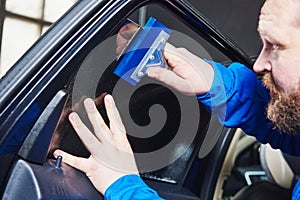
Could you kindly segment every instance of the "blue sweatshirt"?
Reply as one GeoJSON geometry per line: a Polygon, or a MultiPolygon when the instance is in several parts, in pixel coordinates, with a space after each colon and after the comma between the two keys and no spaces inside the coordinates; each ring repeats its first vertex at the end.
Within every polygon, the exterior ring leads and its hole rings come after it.
{"type": "Polygon", "coordinates": [[[154,190],[147,186],[140,176],[136,175],[125,175],[117,180],[111,185],[109,186],[104,195],[104,200],[156,200],[160,200],[162,199],[154,190]]]}
{"type": "Polygon", "coordinates": [[[206,107],[209,110],[216,116],[221,123],[228,127],[239,127],[246,133],[257,138],[256,139],[263,144],[268,143],[275,149],[279,149],[285,153],[296,156],[300,156],[300,135],[293,135],[279,132],[266,117],[266,106],[270,99],[269,92],[263,85],[261,81],[257,80],[255,73],[240,63],[233,63],[227,68],[219,63],[208,61],[206,61],[211,63],[214,69],[214,80],[211,89],[207,94],[198,96],[198,100],[202,102],[206,107]]]}
{"type": "MultiPolygon", "coordinates": [[[[273,127],[272,123],[266,118],[266,106],[270,99],[269,92],[263,85],[261,81],[257,80],[255,73],[240,63],[233,63],[227,68],[220,64],[212,61],[207,61],[214,67],[214,80],[210,91],[206,94],[197,96],[198,100],[203,103],[208,110],[223,124],[228,127],[238,127],[248,134],[256,137],[256,139],[262,143],[269,143],[272,147],[276,149],[278,148],[285,153],[292,155],[300,156],[300,135],[290,135],[285,133],[281,133],[273,127]]],[[[133,200],[138,199],[161,199],[156,192],[147,186],[139,176],[133,175],[129,175],[120,178],[108,188],[105,194],[105,199],[129,199],[133,200]]],[[[300,199],[300,182],[299,180],[293,191],[293,200],[300,199]]]]}

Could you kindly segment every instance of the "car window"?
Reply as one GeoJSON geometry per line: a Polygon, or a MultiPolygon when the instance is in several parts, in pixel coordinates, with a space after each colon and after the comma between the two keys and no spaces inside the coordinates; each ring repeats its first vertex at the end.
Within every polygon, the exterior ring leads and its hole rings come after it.
{"type": "MultiPolygon", "coordinates": [[[[165,181],[165,182],[176,183],[180,182],[184,179],[185,170],[194,155],[198,154],[198,150],[200,146],[195,144],[203,140],[203,132],[206,132],[208,124],[211,116],[198,101],[194,96],[186,96],[163,84],[147,77],[142,78],[135,87],[113,73],[118,65],[120,55],[116,52],[117,44],[116,46],[117,35],[114,35],[103,41],[96,39],[93,42],[93,48],[82,57],[79,69],[70,84],[70,96],[52,142],[51,146],[50,157],[54,149],[61,148],[68,152],[82,156],[88,156],[89,154],[82,144],[72,128],[67,118],[68,114],[72,111],[77,111],[91,130],[91,128],[81,102],[87,97],[93,98],[97,104],[99,110],[108,122],[103,103],[103,96],[108,93],[112,94],[120,111],[124,123],[127,131],[128,137],[133,147],[140,170],[146,178],[165,181]],[[175,161],[177,168],[172,167],[175,161]]],[[[226,56],[195,33],[178,19],[159,5],[148,5],[142,9],[145,14],[141,16],[139,9],[128,18],[138,24],[143,16],[145,22],[152,17],[169,28],[172,32],[168,42],[177,47],[185,48],[202,58],[223,61],[230,61],[226,56]]]]}

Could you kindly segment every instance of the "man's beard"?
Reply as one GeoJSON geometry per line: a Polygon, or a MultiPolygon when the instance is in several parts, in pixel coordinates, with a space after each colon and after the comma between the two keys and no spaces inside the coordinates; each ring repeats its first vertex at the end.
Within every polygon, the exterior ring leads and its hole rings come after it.
{"type": "Polygon", "coordinates": [[[267,116],[278,130],[285,133],[294,134],[300,134],[300,91],[298,87],[296,90],[289,92],[283,92],[279,90],[275,83],[271,73],[266,73],[263,78],[263,82],[270,91],[271,99],[268,105],[267,110],[267,116]]]}

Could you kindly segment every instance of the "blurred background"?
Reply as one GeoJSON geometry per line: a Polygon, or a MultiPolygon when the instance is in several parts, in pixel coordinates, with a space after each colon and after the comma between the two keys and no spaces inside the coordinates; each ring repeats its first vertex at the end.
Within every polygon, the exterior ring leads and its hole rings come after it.
{"type": "Polygon", "coordinates": [[[0,77],[2,77],[6,72],[26,51],[47,29],[47,28],[67,11],[77,0],[0,0],[0,77]]]}

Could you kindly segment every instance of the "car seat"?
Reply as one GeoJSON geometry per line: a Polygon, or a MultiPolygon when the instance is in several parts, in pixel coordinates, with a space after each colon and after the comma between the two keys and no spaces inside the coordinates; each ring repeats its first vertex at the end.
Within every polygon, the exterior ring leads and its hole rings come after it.
{"type": "Polygon", "coordinates": [[[235,195],[234,199],[239,200],[252,200],[269,199],[276,200],[291,199],[291,195],[295,184],[297,182],[300,171],[299,167],[300,165],[300,157],[294,157],[283,153],[279,150],[272,149],[269,144],[262,144],[260,148],[260,159],[262,167],[267,177],[267,180],[261,181],[244,187],[235,195]]]}

